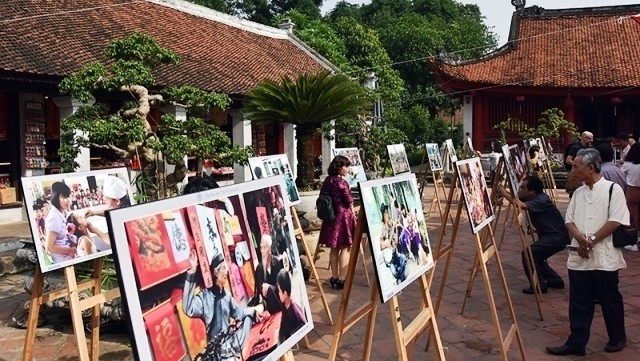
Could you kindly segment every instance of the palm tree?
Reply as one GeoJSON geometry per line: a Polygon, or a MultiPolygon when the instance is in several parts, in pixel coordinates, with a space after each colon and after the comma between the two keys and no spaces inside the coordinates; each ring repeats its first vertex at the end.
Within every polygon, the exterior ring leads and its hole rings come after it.
{"type": "Polygon", "coordinates": [[[249,93],[244,112],[247,118],[254,122],[277,122],[290,123],[296,126],[297,141],[298,177],[296,181],[298,187],[304,187],[314,183],[314,164],[312,152],[312,142],[314,133],[321,127],[322,123],[344,117],[356,117],[361,108],[372,105],[366,95],[365,89],[356,82],[343,75],[333,75],[328,70],[314,74],[304,74],[295,79],[284,76],[279,83],[267,79],[261,83],[249,93]]]}

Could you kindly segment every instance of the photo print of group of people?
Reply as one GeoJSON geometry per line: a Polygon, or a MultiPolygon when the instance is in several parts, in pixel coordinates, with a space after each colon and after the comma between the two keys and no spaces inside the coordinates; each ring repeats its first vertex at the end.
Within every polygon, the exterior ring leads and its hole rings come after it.
{"type": "Polygon", "coordinates": [[[22,177],[22,186],[27,213],[41,272],[46,272],[111,254],[111,246],[104,212],[109,209],[124,207],[133,204],[133,196],[126,167],[106,170],[27,177],[22,177]]]}
{"type": "Polygon", "coordinates": [[[252,175],[254,180],[279,175],[283,175],[286,186],[286,192],[291,206],[292,205],[296,205],[301,202],[298,190],[297,189],[291,168],[286,154],[275,155],[260,157],[253,157],[248,160],[252,175]]]}
{"type": "Polygon", "coordinates": [[[484,176],[479,156],[464,160],[460,160],[455,163],[457,172],[473,234],[478,233],[482,228],[493,220],[495,216],[488,188],[484,176]]]}
{"type": "Polygon", "coordinates": [[[439,147],[437,143],[426,143],[425,146],[431,172],[432,171],[439,171],[443,170],[443,165],[439,147]]]}
{"type": "Polygon", "coordinates": [[[356,188],[359,182],[367,180],[363,164],[360,155],[359,148],[335,148],[333,152],[334,153],[334,157],[340,155],[344,156],[349,159],[350,163],[350,171],[344,178],[348,183],[351,188],[356,188]]]}
{"type": "Polygon", "coordinates": [[[393,170],[394,175],[397,175],[405,173],[410,172],[410,167],[404,144],[394,144],[392,145],[387,145],[387,148],[392,170],[393,170]]]}
{"type": "Polygon", "coordinates": [[[420,196],[417,185],[415,174],[409,173],[398,176],[373,180],[360,183],[360,190],[368,227],[371,250],[375,263],[375,268],[379,284],[381,300],[385,302],[397,294],[409,284],[433,267],[434,263],[420,196]]]}
{"type": "Polygon", "coordinates": [[[280,357],[313,328],[312,318],[293,230],[290,209],[282,200],[286,188],[283,174],[271,177],[112,211],[107,216],[112,238],[116,240],[114,248],[118,277],[129,317],[134,353],[138,360],[166,361],[181,360],[274,360],[280,357]]]}

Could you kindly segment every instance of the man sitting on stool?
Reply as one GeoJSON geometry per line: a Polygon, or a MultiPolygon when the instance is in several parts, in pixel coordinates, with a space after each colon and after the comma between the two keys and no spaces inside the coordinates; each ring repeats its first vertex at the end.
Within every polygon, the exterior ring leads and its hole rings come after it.
{"type": "MultiPolygon", "coordinates": [[[[563,217],[544,190],[543,182],[537,176],[528,176],[522,180],[518,194],[519,199],[513,199],[500,185],[497,189],[500,195],[523,210],[528,211],[531,222],[538,235],[538,239],[530,245],[535,266],[540,283],[542,293],[547,293],[548,287],[564,289],[564,280],[547,264],[547,259],[557,253],[564,250],[570,239],[563,217]]],[[[526,262],[525,251],[522,250],[522,261],[525,272],[531,286],[522,290],[524,294],[533,294],[534,290],[526,262]]]]}

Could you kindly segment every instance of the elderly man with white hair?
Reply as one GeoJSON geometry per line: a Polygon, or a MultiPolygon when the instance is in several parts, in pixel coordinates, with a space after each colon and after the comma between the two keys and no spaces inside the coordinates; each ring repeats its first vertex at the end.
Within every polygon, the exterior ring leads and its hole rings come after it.
{"type": "Polygon", "coordinates": [[[576,189],[582,185],[582,182],[576,178],[575,174],[570,171],[579,150],[591,147],[594,139],[594,134],[588,131],[584,131],[581,135],[580,142],[576,142],[568,151],[564,161],[566,167],[569,172],[567,175],[567,179],[566,183],[565,188],[570,197],[571,197],[576,189]]]}
{"type": "Polygon", "coordinates": [[[265,308],[271,315],[281,310],[281,303],[279,299],[277,287],[277,276],[281,269],[289,270],[289,262],[286,251],[281,257],[273,256],[272,251],[273,240],[270,234],[262,234],[260,242],[260,250],[261,260],[256,269],[255,278],[255,293],[254,298],[251,303],[252,304],[262,301],[265,303],[265,308]]]}

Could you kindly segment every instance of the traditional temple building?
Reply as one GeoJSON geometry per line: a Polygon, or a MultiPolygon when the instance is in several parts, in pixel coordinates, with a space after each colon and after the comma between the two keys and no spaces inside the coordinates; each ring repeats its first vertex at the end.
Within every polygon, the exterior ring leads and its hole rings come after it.
{"type": "MultiPolygon", "coordinates": [[[[20,177],[59,172],[60,121],[75,111],[82,103],[59,93],[58,85],[63,78],[91,61],[105,61],[104,49],[111,40],[139,32],[151,35],[163,46],[177,53],[181,59],[179,65],[161,67],[155,75],[159,86],[190,85],[209,91],[228,93],[233,101],[232,109],[212,111],[208,120],[220,126],[232,139],[235,145],[253,147],[256,155],[287,153],[292,169],[296,167],[294,126],[285,124],[253,125],[242,115],[242,100],[249,91],[265,79],[278,80],[283,76],[297,77],[302,74],[334,69],[333,65],[293,35],[290,22],[278,29],[247,21],[180,0],[98,0],[48,1],[3,0],[0,6],[0,183],[20,188],[20,177]]],[[[78,161],[82,170],[129,165],[114,155],[98,149],[91,149],[78,161]]],[[[237,166],[228,172],[226,180],[238,182],[251,179],[249,169],[237,166]]],[[[95,99],[118,109],[125,99],[121,95],[105,94],[95,99]]],[[[330,145],[318,144],[316,151],[327,153],[325,159],[331,159],[330,145]]],[[[184,109],[174,109],[177,116],[184,116],[184,109]]],[[[151,114],[152,119],[159,119],[161,114],[151,114]]]]}
{"type": "MultiPolygon", "coordinates": [[[[513,14],[508,42],[497,50],[479,59],[461,62],[445,54],[432,63],[439,85],[444,91],[461,99],[464,112],[464,130],[471,133],[475,149],[488,151],[492,140],[499,138],[499,133],[494,127],[499,123],[508,119],[518,119],[525,127],[535,127],[542,112],[555,107],[563,111],[566,119],[576,125],[579,131],[592,131],[596,137],[612,136],[621,131],[640,134],[640,74],[637,70],[640,51],[640,26],[632,17],[640,12],[640,5],[630,5],[549,10],[535,6],[526,8],[518,6],[513,14]]],[[[569,137],[551,141],[556,153],[561,153],[569,137]]],[[[508,143],[519,141],[518,129],[510,129],[507,133],[508,143]]]]}

